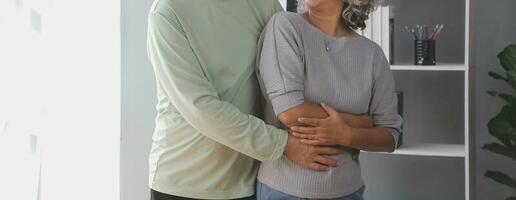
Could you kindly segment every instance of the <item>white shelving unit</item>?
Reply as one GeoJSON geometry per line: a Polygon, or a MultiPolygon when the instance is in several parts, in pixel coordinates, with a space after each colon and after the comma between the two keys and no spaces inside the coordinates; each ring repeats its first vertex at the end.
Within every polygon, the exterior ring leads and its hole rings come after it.
{"type": "MultiPolygon", "coordinates": [[[[393,153],[373,153],[388,156],[397,155],[427,157],[446,157],[463,159],[464,163],[464,176],[465,200],[474,200],[474,163],[475,151],[474,134],[470,134],[470,121],[469,117],[470,113],[470,71],[472,68],[472,60],[470,60],[470,32],[471,28],[470,25],[471,21],[470,18],[471,0],[463,0],[465,5],[465,14],[464,18],[465,22],[464,33],[464,63],[439,63],[434,66],[410,65],[412,64],[391,65],[391,70],[396,71],[418,71],[446,73],[453,72],[459,72],[463,74],[464,80],[464,112],[463,116],[464,120],[464,143],[460,144],[421,143],[405,143],[393,153]]],[[[403,133],[407,134],[411,133],[403,133]]]]}

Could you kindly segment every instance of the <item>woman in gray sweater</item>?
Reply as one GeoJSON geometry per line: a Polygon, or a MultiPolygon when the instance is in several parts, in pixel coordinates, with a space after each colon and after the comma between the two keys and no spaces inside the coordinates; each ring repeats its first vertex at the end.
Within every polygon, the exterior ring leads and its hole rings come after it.
{"type": "MultiPolygon", "coordinates": [[[[303,143],[314,145],[338,145],[348,148],[370,151],[392,152],[396,148],[401,129],[402,119],[397,113],[397,103],[393,78],[389,64],[380,47],[368,39],[357,34],[354,30],[365,28],[365,21],[374,6],[373,0],[304,0],[309,11],[298,14],[285,12],[278,13],[271,18],[260,38],[260,47],[257,59],[257,74],[266,100],[265,120],[270,124],[289,128],[294,136],[301,138],[303,143]],[[364,120],[357,118],[366,118],[371,120],[364,120]]],[[[353,160],[350,151],[329,157],[338,160],[338,166],[317,171],[301,167],[284,158],[275,161],[262,163],[258,174],[257,195],[258,199],[298,199],[302,198],[315,199],[363,199],[364,186],[358,161],[353,160]]]]}

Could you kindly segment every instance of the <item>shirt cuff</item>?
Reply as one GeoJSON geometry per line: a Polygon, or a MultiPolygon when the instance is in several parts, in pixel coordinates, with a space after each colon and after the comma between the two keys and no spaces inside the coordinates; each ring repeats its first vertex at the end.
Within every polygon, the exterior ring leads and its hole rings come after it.
{"type": "Polygon", "coordinates": [[[395,146],[394,145],[394,149],[397,149],[399,146],[399,138],[401,134],[397,129],[391,128],[386,127],[386,128],[388,131],[393,137],[395,146]]]}
{"type": "Polygon", "coordinates": [[[293,92],[288,92],[280,95],[270,100],[275,114],[277,116],[281,113],[287,110],[303,103],[304,103],[304,95],[302,91],[291,91],[293,92]]]}
{"type": "Polygon", "coordinates": [[[288,132],[281,130],[281,131],[278,136],[276,146],[272,156],[270,158],[271,162],[273,160],[276,160],[280,158],[284,155],[284,153],[288,140],[288,132]]]}

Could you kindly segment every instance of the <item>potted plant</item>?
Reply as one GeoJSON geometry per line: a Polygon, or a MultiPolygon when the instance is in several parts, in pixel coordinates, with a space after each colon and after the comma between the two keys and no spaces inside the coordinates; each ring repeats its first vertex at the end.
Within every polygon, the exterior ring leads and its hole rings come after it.
{"type": "MultiPolygon", "coordinates": [[[[488,129],[491,136],[495,137],[499,141],[485,145],[481,149],[511,158],[512,160],[516,161],[516,97],[508,93],[496,91],[488,91],[488,94],[494,96],[498,97],[506,103],[498,114],[488,122],[488,129]]],[[[516,45],[513,44],[506,47],[498,56],[501,65],[505,72],[505,76],[491,71],[488,75],[495,79],[503,81],[516,90],[516,45]]],[[[516,180],[503,172],[492,170],[487,170],[485,176],[501,184],[508,186],[516,191],[516,180]]],[[[507,200],[516,200],[516,196],[507,197],[507,200]]]]}

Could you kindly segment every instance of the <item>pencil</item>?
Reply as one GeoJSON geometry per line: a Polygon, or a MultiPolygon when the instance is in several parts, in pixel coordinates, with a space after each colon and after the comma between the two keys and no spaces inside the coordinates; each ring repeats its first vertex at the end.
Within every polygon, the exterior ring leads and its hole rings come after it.
{"type": "Polygon", "coordinates": [[[430,40],[434,40],[433,39],[437,30],[438,25],[434,25],[434,27],[433,27],[429,37],[430,40]]]}
{"type": "Polygon", "coordinates": [[[444,26],[445,25],[441,24],[436,32],[434,36],[434,40],[442,30],[444,27],[444,26]]]}

